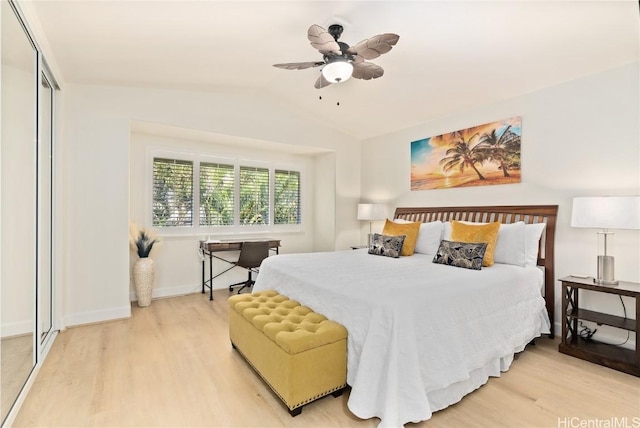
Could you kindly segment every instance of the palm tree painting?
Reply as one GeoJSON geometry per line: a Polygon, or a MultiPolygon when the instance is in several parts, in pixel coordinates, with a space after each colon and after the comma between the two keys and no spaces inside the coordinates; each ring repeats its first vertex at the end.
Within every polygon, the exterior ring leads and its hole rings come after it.
{"type": "Polygon", "coordinates": [[[520,183],[521,117],[510,118],[411,142],[411,190],[422,190],[500,184],[520,183]]]}

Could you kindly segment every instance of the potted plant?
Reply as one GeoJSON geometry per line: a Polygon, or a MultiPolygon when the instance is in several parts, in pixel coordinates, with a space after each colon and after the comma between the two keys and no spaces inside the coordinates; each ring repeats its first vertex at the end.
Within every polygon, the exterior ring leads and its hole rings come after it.
{"type": "Polygon", "coordinates": [[[150,253],[154,246],[160,241],[153,236],[151,232],[132,224],[130,228],[130,242],[132,247],[136,252],[139,258],[135,263],[133,269],[133,277],[137,298],[138,306],[145,307],[150,305],[153,287],[154,277],[154,260],[149,257],[150,253]]]}

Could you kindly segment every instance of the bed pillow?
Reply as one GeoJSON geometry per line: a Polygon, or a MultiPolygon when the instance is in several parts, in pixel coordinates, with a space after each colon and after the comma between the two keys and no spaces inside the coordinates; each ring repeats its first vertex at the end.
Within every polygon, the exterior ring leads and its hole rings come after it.
{"type": "Polygon", "coordinates": [[[442,239],[447,240],[451,240],[451,221],[448,221],[443,223],[442,239]]]}
{"type": "Polygon", "coordinates": [[[483,266],[492,266],[494,263],[494,254],[497,237],[500,226],[500,222],[494,222],[483,225],[473,224],[466,224],[452,219],[451,224],[451,241],[473,243],[478,243],[482,242],[487,243],[487,246],[483,261],[483,266]]]}
{"type": "Polygon", "coordinates": [[[476,243],[455,242],[446,240],[442,240],[432,262],[434,263],[476,270],[481,270],[484,258],[488,244],[484,242],[476,243]]]}
{"type": "MultiPolygon", "coordinates": [[[[421,223],[414,251],[415,253],[428,254],[435,254],[443,237],[443,223],[439,220],[429,222],[421,223]]],[[[410,221],[402,219],[394,219],[393,222],[400,224],[414,223],[410,221]]]]}
{"type": "Polygon", "coordinates": [[[405,235],[395,236],[389,236],[376,233],[373,236],[371,244],[368,251],[369,254],[380,255],[388,257],[399,258],[405,239],[405,235]]]}
{"type": "Polygon", "coordinates": [[[539,247],[539,243],[542,233],[546,226],[546,223],[536,223],[532,224],[525,224],[525,264],[528,266],[536,266],[537,262],[539,247]]]}
{"type": "Polygon", "coordinates": [[[439,220],[421,224],[415,247],[415,252],[425,254],[434,254],[437,252],[440,242],[442,239],[443,223],[439,220]]]}
{"type": "Polygon", "coordinates": [[[525,224],[522,220],[517,222],[506,224],[501,224],[498,233],[497,240],[494,252],[494,263],[508,264],[525,267],[525,224]]]}
{"type": "Polygon", "coordinates": [[[421,222],[401,223],[397,223],[387,219],[382,231],[382,235],[395,236],[405,235],[404,243],[402,247],[401,256],[411,256],[414,252],[417,239],[420,229],[421,222]]]}

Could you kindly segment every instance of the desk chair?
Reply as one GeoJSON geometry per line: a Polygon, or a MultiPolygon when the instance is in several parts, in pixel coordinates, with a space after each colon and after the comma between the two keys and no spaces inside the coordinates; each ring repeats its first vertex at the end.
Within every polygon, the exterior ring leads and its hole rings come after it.
{"type": "Polygon", "coordinates": [[[230,285],[228,290],[232,292],[234,286],[243,285],[237,292],[238,295],[244,288],[252,286],[255,282],[252,277],[252,273],[257,273],[263,260],[269,256],[269,241],[249,241],[243,242],[238,260],[234,264],[235,266],[244,268],[248,270],[248,280],[230,285]]]}

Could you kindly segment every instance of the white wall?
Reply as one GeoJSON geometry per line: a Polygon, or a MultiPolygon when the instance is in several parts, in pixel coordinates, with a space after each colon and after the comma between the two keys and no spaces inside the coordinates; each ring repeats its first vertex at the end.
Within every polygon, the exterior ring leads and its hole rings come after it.
{"type": "Polygon", "coordinates": [[[315,212],[313,251],[317,252],[322,251],[333,251],[335,247],[334,241],[336,237],[336,216],[334,215],[335,209],[336,191],[330,189],[336,189],[336,155],[334,151],[329,153],[316,155],[315,164],[315,181],[316,185],[313,193],[315,212]]]}
{"type": "MultiPolygon", "coordinates": [[[[366,140],[362,146],[362,187],[363,200],[386,202],[391,206],[440,206],[546,204],[559,204],[556,244],[556,278],[579,272],[595,275],[597,249],[596,230],[570,228],[572,201],[573,196],[628,195],[640,193],[639,67],[636,63],[518,97],[467,111],[395,133],[366,140]],[[514,116],[522,116],[522,182],[518,184],[420,191],[410,191],[410,141],[514,116]]],[[[640,241],[638,231],[616,231],[614,249],[616,260],[616,278],[640,282],[640,241]]],[[[587,306],[622,315],[621,304],[614,298],[590,295],[581,300],[587,306]]],[[[556,283],[556,327],[559,323],[561,294],[556,283]]],[[[626,304],[629,315],[633,317],[633,305],[631,301],[626,304]]],[[[624,339],[626,334],[619,335],[620,331],[606,332],[624,339]]]]}
{"type": "MultiPolygon", "coordinates": [[[[333,131],[324,124],[298,117],[284,106],[252,94],[218,94],[134,88],[81,85],[66,85],[64,101],[64,195],[66,242],[65,258],[68,267],[64,283],[65,323],[71,325],[130,316],[129,271],[130,254],[128,245],[131,121],[150,122],[219,134],[286,144],[326,148],[335,152],[335,249],[347,249],[358,237],[358,225],[354,214],[360,190],[360,144],[349,137],[333,131]]],[[[316,216],[315,220],[331,225],[330,220],[316,216]]],[[[197,251],[188,243],[182,251],[197,251]]]]}

